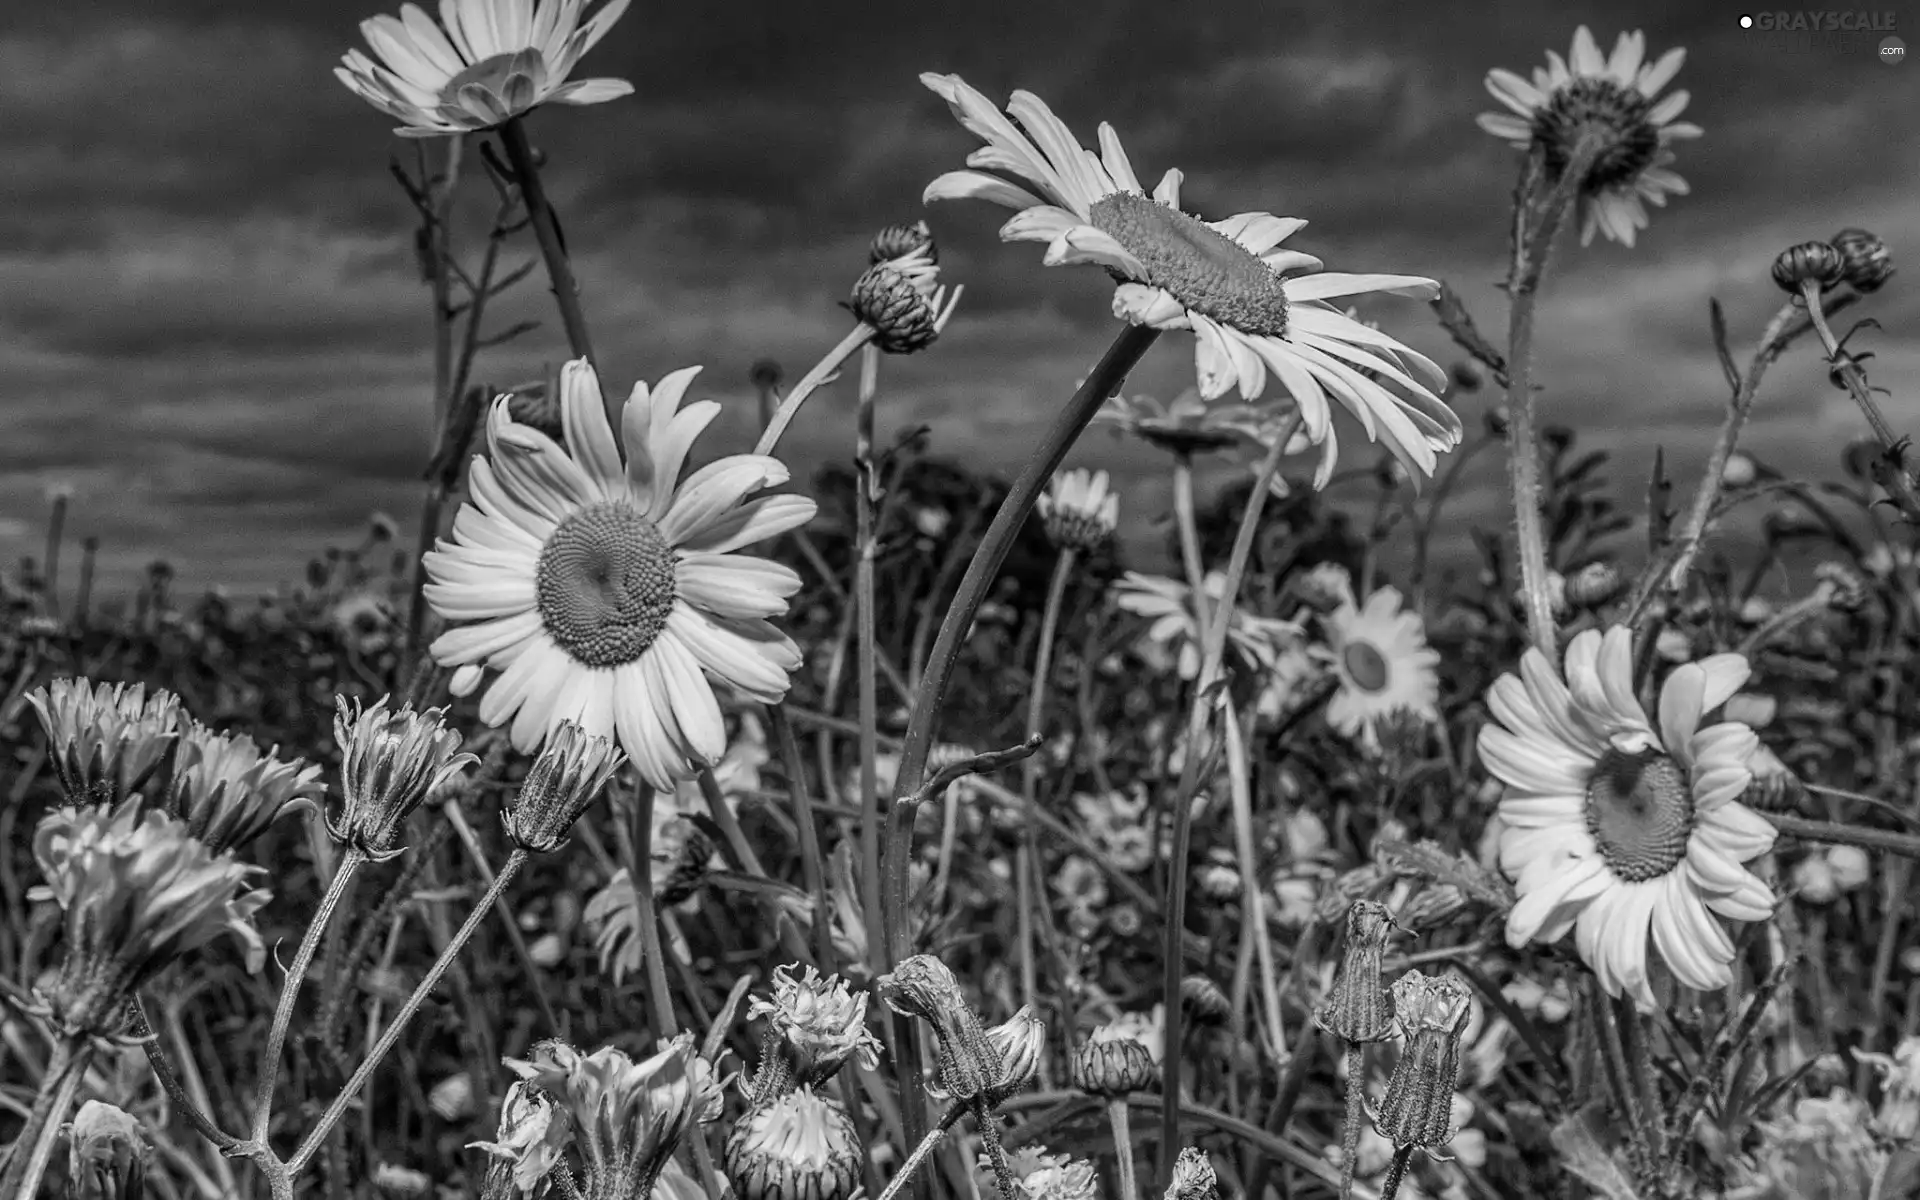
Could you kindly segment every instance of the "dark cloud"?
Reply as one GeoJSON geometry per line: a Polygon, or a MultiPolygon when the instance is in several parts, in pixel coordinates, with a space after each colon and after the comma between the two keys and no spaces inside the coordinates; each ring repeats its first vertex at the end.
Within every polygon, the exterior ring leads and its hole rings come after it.
{"type": "MultiPolygon", "coordinates": [[[[1529,71],[1579,23],[1558,5],[1400,4],[1118,3],[1093,8],[1004,0],[924,9],[833,0],[810,5],[654,6],[631,11],[580,72],[632,79],[630,99],[534,117],[610,387],[704,362],[696,391],[725,405],[705,452],[741,449],[752,432],[751,362],[771,355],[795,378],[845,330],[844,298],[877,225],[926,214],[940,236],[947,277],[967,287],[959,316],[933,353],[886,363],[881,433],[925,422],[940,452],[1008,471],[1111,336],[1107,285],[1097,272],[1042,269],[1038,245],[998,243],[1003,211],[971,202],[921,209],[925,182],[960,163],[975,143],[916,80],[921,70],[956,71],[997,100],[1021,86],[1043,95],[1084,139],[1111,120],[1143,176],[1182,168],[1185,206],[1211,218],[1257,208],[1311,218],[1296,243],[1340,269],[1422,272],[1454,281],[1497,341],[1513,155],[1474,127],[1488,67],[1529,71]]],[[[409,207],[385,171],[424,148],[386,138],[389,121],[334,82],[330,70],[380,4],[343,0],[244,6],[228,0],[72,0],[20,14],[0,43],[0,364],[9,384],[0,397],[0,540],[34,554],[50,485],[76,487],[74,531],[102,537],[102,573],[123,580],[158,555],[178,560],[184,580],[257,588],[291,576],[326,542],[355,541],[370,509],[412,518],[431,422],[428,300],[414,264],[409,207]]],[[[1911,119],[1920,76],[1854,52],[1739,29],[1722,3],[1613,5],[1597,35],[1643,27],[1654,52],[1686,44],[1690,116],[1709,130],[1675,164],[1694,189],[1661,212],[1639,248],[1563,246],[1540,308],[1542,412],[1616,454],[1623,497],[1639,495],[1657,442],[1682,471],[1703,460],[1725,399],[1705,321],[1709,296],[1724,302],[1740,355],[1779,301],[1766,269],[1780,246],[1860,223],[1907,242],[1920,224],[1920,135],[1911,119]]],[[[1783,468],[1828,471],[1860,420],[1804,350],[1774,372],[1756,410],[1751,446],[1783,468]]],[[[493,308],[495,326],[538,319],[540,330],[483,358],[476,378],[502,387],[539,374],[566,351],[538,272],[493,308]]],[[[1073,458],[1123,476],[1135,552],[1158,554],[1168,488],[1150,451],[1096,432],[1073,458]]],[[[1920,305],[1898,281],[1876,305],[1875,366],[1897,424],[1913,425],[1920,305]]],[[[845,386],[820,393],[787,445],[799,473],[849,454],[853,409],[845,386]]],[[[1497,454],[1468,470],[1446,543],[1459,550],[1471,525],[1505,526],[1497,454]]],[[[1191,340],[1174,335],[1150,355],[1129,387],[1167,395],[1191,383],[1191,340]]],[[[1420,305],[1389,299],[1367,313],[1432,356],[1455,356],[1420,305]]],[[[476,253],[493,204],[471,153],[459,229],[476,253]]],[[[523,236],[507,261],[534,254],[523,236]]]]}

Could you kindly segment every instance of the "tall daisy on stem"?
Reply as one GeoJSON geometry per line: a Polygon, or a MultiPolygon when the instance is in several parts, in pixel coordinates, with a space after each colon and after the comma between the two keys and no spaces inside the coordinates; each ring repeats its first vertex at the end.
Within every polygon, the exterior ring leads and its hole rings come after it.
{"type": "Polygon", "coordinates": [[[1535,300],[1550,247],[1567,213],[1579,204],[1584,244],[1599,230],[1630,247],[1647,218],[1642,200],[1663,205],[1667,193],[1684,194],[1686,183],[1666,168],[1669,141],[1700,136],[1699,126],[1674,121],[1689,99],[1684,91],[1653,101],[1684,62],[1684,50],[1674,49],[1652,64],[1644,64],[1645,40],[1641,33],[1622,34],[1611,57],[1602,56],[1589,29],[1578,28],[1568,60],[1550,51],[1548,69],[1536,70],[1532,84],[1504,68],[1490,71],[1485,86],[1511,113],[1482,114],[1481,127],[1527,152],[1516,189],[1509,276],[1510,322],[1507,359],[1509,476],[1516,514],[1516,536],[1532,644],[1551,657],[1557,649],[1547,571],[1531,370],[1535,300]]]}

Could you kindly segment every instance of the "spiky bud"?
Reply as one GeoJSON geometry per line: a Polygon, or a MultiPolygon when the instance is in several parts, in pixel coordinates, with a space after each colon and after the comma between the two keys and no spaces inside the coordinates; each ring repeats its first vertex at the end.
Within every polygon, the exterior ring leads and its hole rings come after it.
{"type": "Polygon", "coordinates": [[[1428,977],[1417,970],[1410,970],[1393,984],[1395,1015],[1406,1043],[1394,1068],[1374,1122],[1376,1130],[1398,1150],[1409,1146],[1430,1147],[1443,1145],[1452,1138],[1452,1099],[1460,1074],[1462,1036],[1472,1012],[1469,988],[1452,976],[1428,977]]]}
{"type": "MultiPolygon", "coordinates": [[[[953,304],[947,302],[946,289],[937,285],[938,269],[930,256],[913,254],[873,264],[855,282],[849,307],[858,319],[874,329],[873,344],[884,352],[898,354],[911,353],[929,346],[938,336],[952,312],[953,304]]],[[[958,289],[951,300],[957,304],[958,289]]]]}
{"type": "Polygon", "coordinates": [[[794,975],[795,966],[781,966],[774,969],[772,996],[752,1000],[747,1018],[768,1017],[759,1068],[752,1081],[751,1104],[760,1105],[795,1087],[817,1087],[830,1080],[846,1061],[858,1054],[869,1070],[878,1064],[879,1042],[866,1024],[868,998],[865,993],[854,994],[839,976],[822,976],[810,965],[798,979],[794,975]]]}
{"type": "Polygon", "coordinates": [[[152,1153],[140,1121],[114,1105],[91,1099],[82,1104],[65,1130],[69,1144],[69,1192],[77,1200],[141,1200],[146,1194],[145,1172],[152,1153]]]}
{"type": "Polygon", "coordinates": [[[86,679],[60,678],[27,694],[26,701],[33,707],[48,740],[49,760],[68,800],[75,805],[116,804],[145,786],[175,741],[180,708],[178,699],[165,689],[148,694],[145,684],[90,684],[86,679]]]}
{"type": "Polygon", "coordinates": [[[519,848],[535,853],[549,853],[565,845],[567,833],[581,814],[597,799],[607,782],[627,759],[608,738],[588,735],[582,726],[565,720],[549,738],[520,785],[514,800],[503,806],[501,817],[510,840],[519,848]]]}
{"type": "Polygon", "coordinates": [[[1350,1043],[1367,1043],[1387,1040],[1393,1032],[1393,1001],[1383,980],[1382,960],[1387,941],[1396,927],[1392,914],[1383,904],[1359,898],[1348,907],[1343,963],[1327,999],[1314,1017],[1321,1028],[1350,1043]]]}
{"type": "Polygon", "coordinates": [[[862,1154],[854,1124],[839,1102],[819,1096],[804,1086],[752,1108],[734,1124],[723,1158],[726,1174],[740,1200],[846,1200],[858,1187],[862,1154]]]}
{"type": "Polygon", "coordinates": [[[1845,265],[1841,252],[1828,242],[1808,241],[1789,248],[1776,257],[1771,270],[1774,282],[1785,291],[1798,295],[1804,283],[1814,283],[1823,288],[1831,286],[1841,280],[1845,265]]]}
{"type": "Polygon", "coordinates": [[[430,794],[479,759],[475,755],[458,752],[462,735],[444,726],[444,709],[413,710],[410,703],[392,712],[385,696],[368,709],[339,697],[333,733],[343,755],[341,771],[342,804],[338,814],[327,819],[328,832],[335,840],[362,852],[375,862],[392,858],[403,851],[395,846],[407,818],[430,794]]]}
{"type": "Polygon", "coordinates": [[[1056,473],[1045,493],[1037,499],[1036,508],[1048,537],[1058,550],[1085,553],[1097,549],[1112,537],[1117,526],[1119,496],[1110,489],[1108,472],[1075,469],[1056,473]]]}
{"type": "Polygon", "coordinates": [[[1093,1096],[1111,1098],[1150,1088],[1159,1076],[1148,1046],[1136,1036],[1131,1024],[1107,1023],[1095,1028],[1073,1057],[1072,1079],[1075,1086],[1093,1096]]]}
{"type": "Polygon", "coordinates": [[[1207,1153],[1197,1147],[1188,1146],[1182,1149],[1177,1156],[1169,1185],[1162,1200],[1219,1200],[1218,1181],[1216,1172],[1207,1153]]]}
{"type": "Polygon", "coordinates": [[[1841,230],[1830,241],[1843,259],[1842,279],[1860,293],[1871,293],[1884,285],[1894,272],[1889,250],[1878,236],[1864,229],[1850,228],[1841,230]]]}
{"type": "Polygon", "coordinates": [[[897,223],[886,226],[875,235],[869,247],[870,263],[875,265],[911,256],[922,257],[929,263],[938,263],[937,247],[929,226],[924,219],[910,223],[897,223]]]}
{"type": "Polygon", "coordinates": [[[263,755],[256,743],[244,734],[219,734],[188,718],[183,724],[165,808],[185,825],[189,832],[218,853],[241,848],[263,834],[279,817],[316,807],[314,798],[325,794],[320,767],[298,759],[288,762],[277,758],[278,745],[263,755]]]}

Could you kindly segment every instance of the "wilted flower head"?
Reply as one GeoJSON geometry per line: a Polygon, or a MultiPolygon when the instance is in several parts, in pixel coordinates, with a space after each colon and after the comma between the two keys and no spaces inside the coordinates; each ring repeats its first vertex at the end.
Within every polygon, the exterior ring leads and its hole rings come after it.
{"type": "Polygon", "coordinates": [[[1147,1044],[1139,1037],[1132,1023],[1108,1022],[1095,1028],[1075,1054],[1072,1066],[1072,1078],[1075,1086],[1093,1096],[1116,1097],[1151,1087],[1158,1076],[1154,1056],[1147,1044]]]}
{"type": "Polygon", "coordinates": [[[547,853],[565,845],[567,832],[627,759],[609,738],[587,735],[579,724],[564,720],[554,734],[550,736],[518,789],[515,799],[503,807],[502,819],[510,839],[518,847],[535,853],[547,853]]]}
{"type": "Polygon", "coordinates": [[[62,908],[66,955],[50,989],[42,998],[60,1027],[75,1034],[110,1035],[118,1031],[127,999],[167,964],[223,935],[235,936],[247,951],[251,971],[264,961],[264,947],[249,918],[271,897],[265,890],[239,891],[258,870],[213,852],[171,817],[127,803],[116,808],[58,809],[42,819],[35,832],[34,854],[54,900],[62,908]]]}
{"type": "MultiPolygon", "coordinates": [[[[1123,610],[1147,619],[1150,623],[1144,638],[1148,643],[1177,651],[1176,667],[1183,679],[1195,679],[1200,671],[1202,638],[1194,617],[1189,587],[1172,579],[1128,571],[1114,589],[1114,603],[1123,610]]],[[[1236,606],[1230,619],[1227,648],[1253,670],[1272,669],[1283,649],[1301,639],[1302,629],[1297,623],[1259,616],[1236,606]]],[[[1224,600],[1225,572],[1212,571],[1203,578],[1210,611],[1224,600]]]]}
{"type": "Polygon", "coordinates": [[[571,1135],[570,1119],[542,1089],[521,1080],[511,1084],[503,1101],[495,1141],[469,1143],[467,1148],[482,1150],[490,1156],[484,1193],[486,1200],[505,1200],[517,1193],[530,1193],[539,1187],[560,1160],[571,1135]]]}
{"type": "Polygon", "coordinates": [[[75,1200],[139,1200],[146,1195],[145,1172],[151,1153],[141,1122],[116,1106],[91,1099],[82,1104],[66,1128],[69,1142],[69,1190],[75,1200]]]}
{"type": "Polygon", "coordinates": [[[240,848],[261,835],[276,819],[293,812],[315,808],[313,797],[325,794],[320,767],[302,760],[284,761],[275,757],[278,747],[264,754],[250,737],[237,733],[217,733],[189,719],[182,722],[179,746],[167,794],[167,810],[216,853],[240,848]]]}
{"type": "Polygon", "coordinates": [[[1873,1120],[1874,1133],[1898,1145],[1912,1142],[1920,1133],[1920,1037],[1908,1036],[1898,1044],[1891,1055],[1863,1051],[1856,1047],[1850,1050],[1856,1060],[1877,1068],[1882,1090],[1882,1099],[1873,1120]]]}
{"type": "Polygon", "coordinates": [[[1171,1180],[1163,1200],[1218,1200],[1218,1179],[1208,1154],[1199,1148],[1190,1146],[1182,1149],[1177,1156],[1171,1180]]]}
{"type": "Polygon", "coordinates": [[[1375,1120],[1375,1128],[1398,1149],[1410,1146],[1435,1147],[1452,1139],[1452,1098],[1460,1077],[1462,1035],[1471,1016],[1471,996],[1466,986],[1453,976],[1431,977],[1411,969],[1392,985],[1396,1016],[1406,1043],[1396,1063],[1375,1120]]]}
{"type": "Polygon", "coordinates": [[[1036,510],[1049,538],[1058,549],[1084,552],[1096,549],[1112,537],[1117,526],[1119,496],[1110,488],[1108,472],[1074,469],[1060,472],[1053,477],[1046,492],[1037,499],[1036,510]]]}
{"type": "Polygon", "coordinates": [[[156,690],[149,695],[144,684],[90,684],[85,679],[61,678],[28,693],[25,700],[33,707],[48,738],[49,756],[67,798],[75,804],[117,803],[144,786],[174,741],[180,711],[179,700],[169,691],[156,690]]]}
{"type": "MultiPolygon", "coordinates": [[[[1008,1156],[1008,1166],[1016,1184],[1026,1200],[1096,1200],[1100,1191],[1093,1165],[1089,1160],[1049,1154],[1037,1146],[1008,1156]]],[[[992,1169],[990,1161],[983,1158],[980,1165],[983,1171],[992,1169]]]]}
{"type": "Polygon", "coordinates": [[[340,696],[334,726],[335,739],[342,752],[341,783],[343,798],[340,812],[326,823],[332,838],[367,854],[374,862],[390,859],[402,851],[394,847],[405,821],[426,797],[479,758],[458,751],[462,735],[444,725],[444,710],[435,708],[416,712],[409,703],[392,712],[385,696],[368,710],[340,696]]]}
{"type": "Polygon", "coordinates": [[[724,1156],[725,1170],[740,1200],[844,1200],[858,1189],[862,1156],[855,1126],[846,1111],[837,1101],[816,1095],[810,1087],[801,1087],[754,1107],[735,1123],[724,1156]]]}
{"type": "Polygon", "coordinates": [[[601,103],[632,93],[630,82],[608,78],[566,82],[581,57],[596,45],[627,8],[628,0],[609,0],[583,27],[581,19],[588,0],[441,0],[439,24],[414,4],[403,5],[399,18],[381,15],[361,23],[362,34],[383,63],[376,63],[358,50],[349,50],[334,73],[341,82],[379,110],[404,123],[394,132],[405,137],[455,135],[493,128],[546,103],[581,105],[601,103]]]}
{"type": "Polygon", "coordinates": [[[958,1101],[980,1100],[995,1105],[1023,1085],[1035,1069],[1044,1028],[1024,1009],[1010,1021],[988,1032],[965,998],[949,968],[937,958],[923,954],[903,959],[891,973],[876,979],[876,990],[892,1011],[928,1022],[939,1046],[937,1074],[941,1090],[958,1101]]]}
{"type": "Polygon", "coordinates": [[[1320,1027],[1351,1043],[1383,1041],[1392,1035],[1394,1008],[1382,976],[1382,957],[1388,939],[1396,926],[1392,915],[1384,905],[1365,899],[1353,900],[1347,915],[1344,960],[1327,1000],[1315,1017],[1320,1027]]]}
{"type": "Polygon", "coordinates": [[[1684,89],[1655,100],[1683,64],[1685,50],[1673,49],[1651,64],[1645,63],[1645,37],[1638,31],[1620,35],[1611,57],[1602,55],[1589,28],[1577,29],[1568,58],[1548,50],[1548,68],[1535,68],[1531,83],[1511,71],[1495,68],[1486,78],[1487,91],[1512,112],[1480,114],[1480,128],[1522,150],[1540,147],[1550,179],[1557,181],[1570,165],[1580,143],[1589,141],[1597,152],[1580,181],[1581,243],[1589,243],[1597,231],[1629,247],[1648,222],[1646,203],[1663,206],[1669,194],[1686,195],[1689,185],[1666,166],[1673,160],[1671,141],[1702,136],[1699,126],[1676,120],[1689,101],[1684,89]]]}
{"type": "Polygon", "coordinates": [[[791,965],[774,968],[772,997],[756,997],[749,1006],[747,1018],[767,1017],[769,1022],[762,1048],[762,1062],[753,1082],[753,1101],[761,1104],[795,1086],[816,1087],[828,1081],[848,1059],[858,1053],[869,1070],[878,1064],[879,1041],[866,1026],[868,995],[853,993],[839,976],[822,976],[810,964],[796,980],[791,965]]]}
{"type": "Polygon", "coordinates": [[[1762,1139],[1751,1164],[1736,1158],[1726,1193],[1728,1200],[1800,1200],[1811,1197],[1843,1199],[1870,1196],[1885,1155],[1873,1143],[1867,1106],[1853,1094],[1841,1088],[1824,1097],[1804,1097],[1796,1101],[1790,1114],[1757,1124],[1762,1139]]]}
{"type": "Polygon", "coordinates": [[[691,1035],[683,1033],[652,1057],[638,1063],[619,1050],[607,1046],[587,1056],[561,1043],[541,1043],[532,1061],[506,1060],[511,1068],[552,1095],[571,1117],[584,1173],[582,1188],[587,1200],[621,1200],[648,1195],[661,1170],[692,1125],[717,1118],[722,1096],[711,1065],[695,1051],[691,1035]]]}

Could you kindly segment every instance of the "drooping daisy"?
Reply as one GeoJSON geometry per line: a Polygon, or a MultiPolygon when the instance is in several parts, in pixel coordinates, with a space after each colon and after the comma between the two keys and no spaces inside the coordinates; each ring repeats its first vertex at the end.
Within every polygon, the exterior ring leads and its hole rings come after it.
{"type": "Polygon", "coordinates": [[[1401,593],[1391,586],[1375,590],[1360,607],[1349,590],[1338,607],[1324,618],[1339,686],[1326,708],[1329,723],[1342,733],[1373,745],[1379,721],[1403,712],[1429,719],[1437,717],[1439,654],[1427,645],[1420,614],[1401,610],[1401,593]]]}
{"type": "Polygon", "coordinates": [[[1648,720],[1634,693],[1632,633],[1617,626],[1578,634],[1565,652],[1565,683],[1538,649],[1525,654],[1519,676],[1502,675],[1487,696],[1494,721],[1479,733],[1479,754],[1507,789],[1499,807],[1501,868],[1515,880],[1519,899],[1507,922],[1508,943],[1553,942],[1574,930],[1578,952],[1611,995],[1627,992],[1644,1011],[1655,1006],[1648,955],[1649,938],[1679,983],[1702,991],[1730,984],[1734,944],[1713,914],[1747,922],[1768,918],[1776,901],[1768,885],[1741,865],[1772,847],[1775,828],[1736,799],[1748,785],[1757,738],[1750,728],[1732,721],[1701,727],[1702,716],[1723,704],[1749,677],[1747,661],[1738,654],[1718,654],[1674,669],[1661,688],[1658,726],[1648,720]]]}
{"type": "Polygon", "coordinates": [[[1675,120],[1688,104],[1689,94],[1681,89],[1656,102],[1655,97],[1675,77],[1685,58],[1685,49],[1673,48],[1655,62],[1645,63],[1645,36],[1639,31],[1620,34],[1611,57],[1602,55],[1590,30],[1584,24],[1576,31],[1567,60],[1548,50],[1549,67],[1534,69],[1532,83],[1505,69],[1490,70],[1485,82],[1489,93],[1512,112],[1485,112],[1476,119],[1482,129],[1524,151],[1539,141],[1552,178],[1566,168],[1581,137],[1600,136],[1604,149],[1580,185],[1581,241],[1588,244],[1597,231],[1629,247],[1648,222],[1647,203],[1663,207],[1668,195],[1686,195],[1690,190],[1685,180],[1666,167],[1673,159],[1670,142],[1702,136],[1700,126],[1675,120]]]}
{"type": "Polygon", "coordinates": [[[1215,400],[1235,388],[1249,401],[1262,395],[1270,372],[1295,400],[1311,443],[1323,449],[1316,487],[1330,477],[1337,450],[1330,410],[1337,402],[1412,470],[1431,475],[1438,454],[1455,448],[1463,437],[1460,419],[1437,398],[1446,377],[1437,365],[1391,338],[1352,319],[1327,300],[1381,291],[1429,299],[1439,294],[1433,280],[1405,275],[1322,273],[1320,260],[1279,245],[1307,222],[1253,211],[1208,223],[1179,210],[1180,170],[1169,170],[1148,196],[1110,124],[1100,125],[1100,155],[1088,152],[1040,99],[1016,90],[1004,114],[957,76],[928,73],[921,81],[946,101],[961,124],[988,144],[968,157],[969,169],[942,174],[927,187],[924,200],[983,199],[1017,211],[1000,232],[1003,240],[1046,242],[1045,265],[1096,264],[1122,279],[1112,301],[1116,317],[1157,329],[1187,329],[1194,334],[1197,378],[1203,399],[1215,400]]]}
{"type": "MultiPolygon", "coordinates": [[[[1189,587],[1174,580],[1130,571],[1115,586],[1115,601],[1122,610],[1150,619],[1145,642],[1177,652],[1177,668],[1182,678],[1191,680],[1199,674],[1203,639],[1194,615],[1189,587]]],[[[1241,654],[1250,668],[1271,668],[1281,650],[1297,641],[1302,630],[1292,622],[1262,617],[1236,607],[1228,628],[1228,650],[1241,654]]],[[[1214,570],[1202,580],[1209,602],[1209,617],[1224,595],[1225,573],[1214,570]]]]}
{"type": "Polygon", "coordinates": [[[354,49],[347,52],[334,73],[346,86],[381,111],[404,123],[395,133],[409,138],[454,135],[491,129],[544,103],[587,105],[618,99],[635,90],[626,80],[605,78],[566,82],[580,58],[601,40],[626,9],[630,0],[610,0],[582,25],[587,0],[440,0],[438,24],[415,4],[404,4],[398,17],[379,15],[362,23],[361,32],[381,63],[354,49]]]}
{"type": "Polygon", "coordinates": [[[622,414],[625,462],[603,407],[592,365],[582,358],[565,365],[561,390],[565,446],[511,418],[505,397],[496,401],[487,421],[488,454],[474,459],[470,472],[471,498],[456,515],[452,537],[425,556],[427,600],[446,620],[476,622],[443,633],[430,647],[436,661],[456,668],[451,690],[465,696],[480,684],[483,665],[503,672],[481,700],[480,717],[490,725],[510,724],[515,749],[528,753],[566,719],[580,723],[590,736],[616,736],[642,777],[662,791],[726,754],[727,738],[712,681],[767,704],[779,702],[802,659],[796,645],[767,619],[784,614],[801,581],[789,567],[734,552],[803,524],[817,511],[813,500],[789,494],[744,500],[753,491],[787,482],[789,472],[776,458],[730,455],[679,479],[692,443],[721,410],[715,401],[680,404],[698,368],[680,369],[652,387],[637,382],[622,414]]]}

